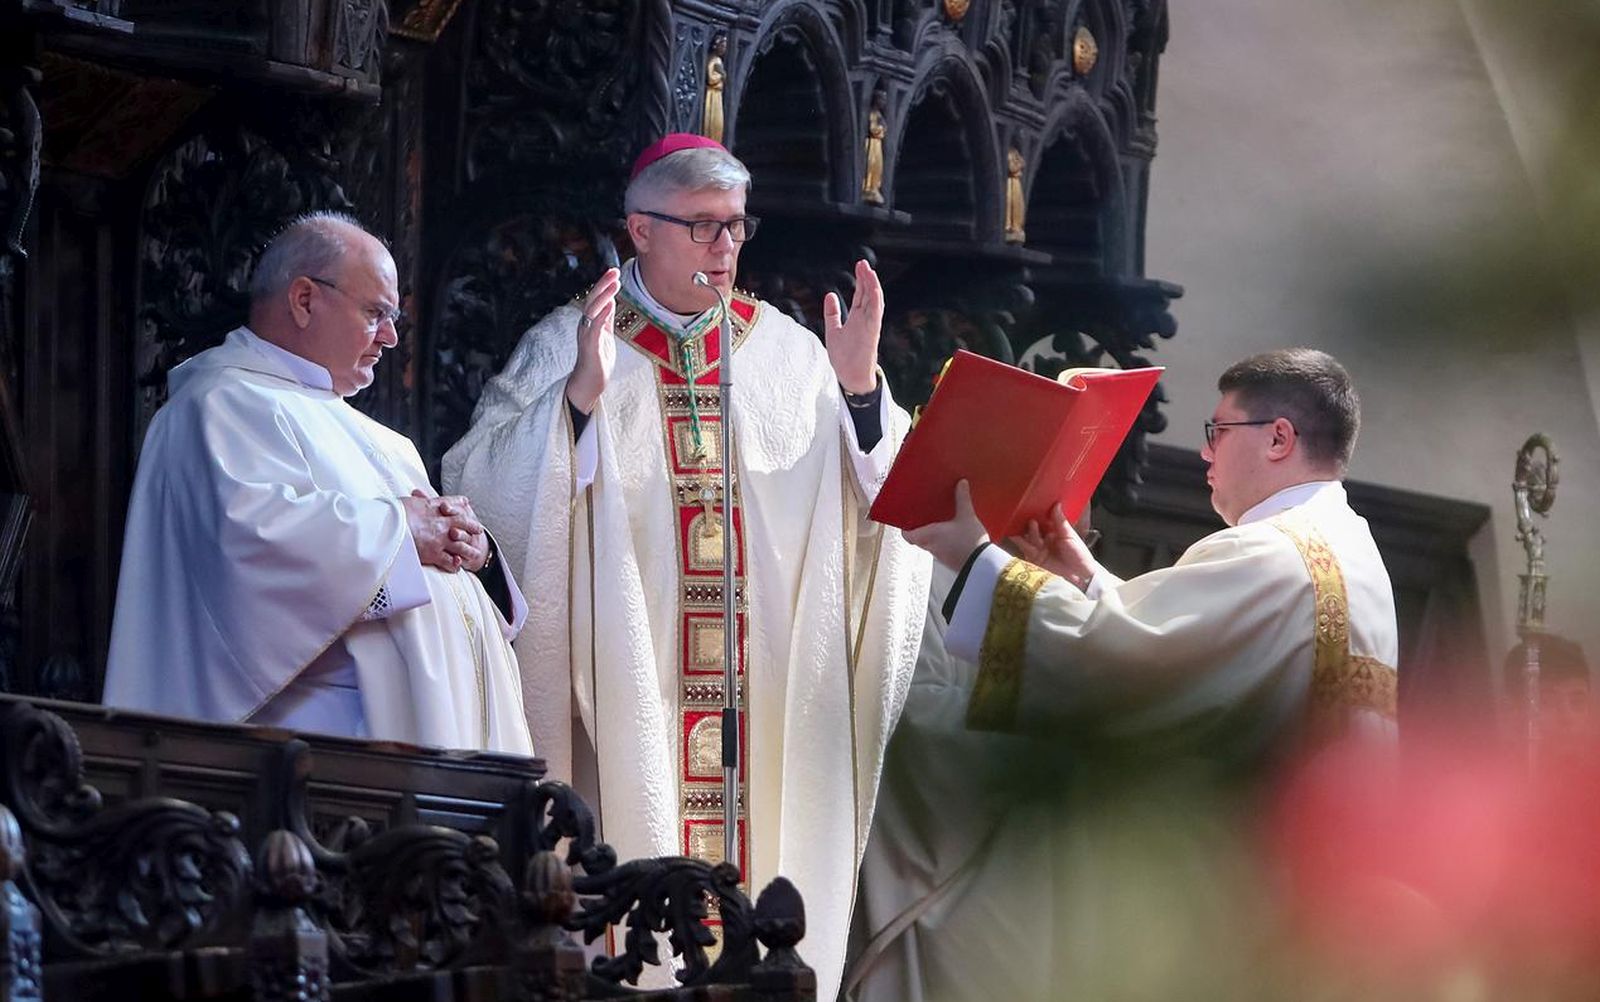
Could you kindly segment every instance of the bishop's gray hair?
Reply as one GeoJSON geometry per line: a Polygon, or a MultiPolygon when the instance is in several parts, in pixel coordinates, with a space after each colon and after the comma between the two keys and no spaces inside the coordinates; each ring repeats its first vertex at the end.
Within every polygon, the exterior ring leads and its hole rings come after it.
{"type": "Polygon", "coordinates": [[[747,193],[752,185],[751,175],[743,163],[726,150],[711,148],[693,148],[672,153],[646,167],[627,187],[624,199],[625,211],[629,214],[646,210],[659,210],[661,201],[672,194],[710,189],[729,190],[742,187],[747,193]]]}
{"type": "Polygon", "coordinates": [[[260,302],[280,293],[296,278],[303,275],[321,277],[327,275],[350,250],[349,227],[365,233],[365,228],[352,216],[338,211],[318,211],[302,215],[293,220],[270,241],[259,257],[250,279],[249,292],[252,303],[260,302]]]}

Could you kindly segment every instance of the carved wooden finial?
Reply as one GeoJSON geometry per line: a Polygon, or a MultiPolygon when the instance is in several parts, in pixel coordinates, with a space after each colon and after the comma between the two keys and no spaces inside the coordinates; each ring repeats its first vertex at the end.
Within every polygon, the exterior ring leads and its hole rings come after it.
{"type": "Polygon", "coordinates": [[[806,920],[803,900],[797,888],[787,879],[780,876],[769,883],[758,896],[755,906],[754,927],[759,941],[769,950],[791,950],[802,940],[806,931],[806,920]]]}
{"type": "Polygon", "coordinates": [[[757,938],[766,949],[766,956],[750,971],[751,986],[768,999],[793,1000],[815,998],[817,976],[794,949],[806,933],[805,906],[798,890],[787,878],[777,877],[762,890],[756,901],[752,925],[757,938]]]}
{"type": "Polygon", "coordinates": [[[570,867],[553,851],[540,851],[532,856],[526,869],[523,892],[524,898],[530,909],[530,916],[536,923],[560,926],[570,917],[576,905],[576,900],[570,867]]]}
{"type": "Polygon", "coordinates": [[[308,899],[316,887],[317,877],[314,861],[309,848],[298,836],[288,831],[280,829],[268,833],[258,853],[257,868],[263,892],[282,903],[292,906],[301,904],[308,899]]]}
{"type": "Polygon", "coordinates": [[[311,850],[299,836],[281,828],[268,833],[257,852],[256,865],[258,908],[253,919],[248,954],[248,974],[253,998],[261,1002],[327,1002],[331,997],[327,934],[313,922],[303,907],[317,886],[318,878],[311,850]]]}

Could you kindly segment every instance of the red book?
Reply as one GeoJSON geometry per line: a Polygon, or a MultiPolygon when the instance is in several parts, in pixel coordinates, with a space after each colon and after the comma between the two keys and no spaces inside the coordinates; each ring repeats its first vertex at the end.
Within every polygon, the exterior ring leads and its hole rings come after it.
{"type": "Polygon", "coordinates": [[[939,381],[924,411],[902,446],[869,514],[873,520],[907,530],[954,516],[954,490],[959,479],[969,479],[975,510],[993,540],[1024,533],[1030,520],[1042,521],[1057,501],[1070,523],[1082,512],[1164,369],[1157,367],[1128,370],[1091,368],[1069,369],[1053,380],[965,351],[958,351],[939,381]]]}

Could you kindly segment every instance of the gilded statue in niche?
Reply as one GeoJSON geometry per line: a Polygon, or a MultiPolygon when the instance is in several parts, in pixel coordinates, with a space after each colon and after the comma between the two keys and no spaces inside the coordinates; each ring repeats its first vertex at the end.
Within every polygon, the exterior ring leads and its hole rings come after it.
{"type": "Polygon", "coordinates": [[[874,91],[868,116],[865,143],[865,172],[862,189],[863,201],[868,204],[882,206],[885,202],[882,189],[884,166],[884,138],[886,134],[886,122],[884,113],[886,94],[881,88],[874,91]]]}
{"type": "Polygon", "coordinates": [[[1074,71],[1080,77],[1087,76],[1098,62],[1098,44],[1088,26],[1079,25],[1074,35],[1072,53],[1074,71]]]}
{"type": "Polygon", "coordinates": [[[1007,173],[1005,209],[1005,242],[1019,244],[1025,242],[1025,205],[1022,178],[1026,163],[1020,151],[1013,146],[1007,152],[1007,173]]]}
{"type": "Polygon", "coordinates": [[[727,35],[719,33],[712,43],[705,70],[704,101],[702,125],[702,134],[719,143],[723,141],[724,131],[724,94],[726,83],[726,75],[724,62],[727,46],[727,35]]]}

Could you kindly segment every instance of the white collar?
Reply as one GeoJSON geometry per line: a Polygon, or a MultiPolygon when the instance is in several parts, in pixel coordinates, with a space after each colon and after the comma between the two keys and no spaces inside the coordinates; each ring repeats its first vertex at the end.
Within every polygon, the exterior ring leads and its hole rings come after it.
{"type": "Polygon", "coordinates": [[[624,265],[622,270],[623,282],[629,294],[657,321],[670,320],[681,329],[686,329],[709,310],[694,314],[683,314],[672,311],[661,305],[645,286],[636,257],[628,260],[624,265]]]}
{"type": "Polygon", "coordinates": [[[324,367],[262,338],[246,326],[241,326],[239,330],[248,346],[282,364],[294,378],[307,387],[333,392],[332,374],[324,367]]]}
{"type": "Polygon", "coordinates": [[[1253,506],[1242,515],[1236,524],[1241,526],[1269,518],[1290,508],[1299,506],[1324,497],[1346,503],[1345,492],[1341,482],[1337,480],[1307,482],[1284,488],[1253,506]]]}

